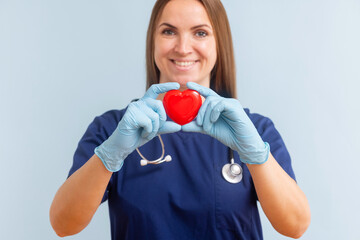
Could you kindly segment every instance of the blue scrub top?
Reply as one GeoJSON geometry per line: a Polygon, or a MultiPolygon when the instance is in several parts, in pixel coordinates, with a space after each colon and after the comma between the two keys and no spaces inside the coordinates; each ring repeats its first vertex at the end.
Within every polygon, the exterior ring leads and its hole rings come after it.
{"type": "MultiPolygon", "coordinates": [[[[121,170],[113,174],[104,195],[103,201],[108,200],[111,228],[111,235],[113,240],[128,239],[154,239],[158,240],[181,239],[202,239],[206,240],[217,239],[263,239],[261,225],[257,205],[257,197],[252,179],[247,166],[240,161],[238,153],[234,152],[235,162],[240,164],[243,169],[243,180],[237,184],[231,184],[224,179],[221,174],[222,167],[229,162],[227,147],[212,137],[199,133],[180,132],[162,135],[165,147],[165,155],[171,155],[173,161],[156,165],[140,166],[140,155],[135,151],[127,157],[121,170]]],[[[109,111],[94,119],[80,141],[74,156],[73,166],[69,172],[69,176],[82,166],[94,153],[94,149],[109,137],[116,128],[126,109],[109,111]]],[[[256,114],[250,113],[248,109],[244,109],[254,124],[263,140],[270,144],[271,153],[285,171],[294,179],[290,156],[280,135],[269,118],[256,114]]],[[[157,137],[139,148],[142,154],[148,159],[152,160],[160,157],[162,152],[161,145],[157,137]]]]}

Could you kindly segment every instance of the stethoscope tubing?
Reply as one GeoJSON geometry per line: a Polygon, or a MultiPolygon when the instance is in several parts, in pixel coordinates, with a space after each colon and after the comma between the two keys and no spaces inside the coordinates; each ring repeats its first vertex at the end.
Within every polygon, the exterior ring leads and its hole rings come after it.
{"type": "MultiPolygon", "coordinates": [[[[224,179],[230,183],[234,184],[239,183],[242,179],[243,175],[243,171],[241,166],[234,161],[234,153],[232,149],[228,147],[228,159],[230,159],[230,163],[225,164],[222,169],[222,175],[224,179]]],[[[140,160],[140,164],[141,166],[145,166],[149,164],[159,164],[165,162],[170,162],[172,159],[170,155],[167,155],[164,159],[165,151],[165,147],[162,139],[160,135],[158,136],[161,144],[162,150],[162,152],[161,157],[155,160],[149,160],[145,158],[137,147],[136,150],[142,159],[140,160]]]]}

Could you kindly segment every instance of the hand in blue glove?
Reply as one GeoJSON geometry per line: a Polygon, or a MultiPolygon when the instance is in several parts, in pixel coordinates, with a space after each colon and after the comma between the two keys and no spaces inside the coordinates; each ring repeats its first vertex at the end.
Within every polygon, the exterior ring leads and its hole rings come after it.
{"type": "Polygon", "coordinates": [[[112,172],[115,172],[120,170],[126,157],[137,148],[141,146],[158,135],[168,133],[176,132],[181,130],[181,126],[173,122],[166,121],[167,118],[165,110],[161,101],[156,99],[158,94],[166,92],[170,90],[179,89],[180,85],[177,83],[165,83],[161,84],[155,84],[150,87],[142,98],[135,102],[130,103],[123,117],[115,130],[108,139],[95,149],[95,154],[100,158],[107,169],[112,172]]]}
{"type": "Polygon", "coordinates": [[[267,161],[270,149],[269,144],[262,140],[255,127],[243,109],[243,108],[238,100],[229,98],[224,98],[220,96],[212,90],[195,83],[189,82],[186,87],[197,91],[206,98],[198,113],[196,120],[181,127],[183,131],[194,132],[199,132],[210,135],[232,149],[238,152],[242,162],[250,164],[261,164],[267,161]]]}

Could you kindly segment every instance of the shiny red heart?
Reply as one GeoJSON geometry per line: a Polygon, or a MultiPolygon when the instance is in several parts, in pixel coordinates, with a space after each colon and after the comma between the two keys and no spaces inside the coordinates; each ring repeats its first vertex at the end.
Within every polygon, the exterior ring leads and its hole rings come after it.
{"type": "Polygon", "coordinates": [[[172,90],[167,92],[164,97],[163,102],[164,107],[167,114],[173,121],[181,125],[184,125],[192,121],[196,117],[199,110],[202,104],[202,100],[200,95],[197,91],[188,89],[182,92],[178,90],[172,90]]]}

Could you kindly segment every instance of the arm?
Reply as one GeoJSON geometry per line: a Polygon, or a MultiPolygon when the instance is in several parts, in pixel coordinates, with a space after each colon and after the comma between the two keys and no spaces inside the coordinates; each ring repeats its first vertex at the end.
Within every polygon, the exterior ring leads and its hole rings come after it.
{"type": "Polygon", "coordinates": [[[50,209],[50,220],[54,229],[59,236],[66,236],[76,234],[86,227],[99,206],[103,195],[111,177],[112,173],[120,170],[126,157],[138,147],[144,144],[159,134],[175,132],[180,130],[181,126],[175,123],[166,121],[166,114],[161,101],[155,100],[158,94],[166,92],[170,90],[179,88],[179,84],[175,83],[165,83],[151,86],[142,98],[136,102],[131,103],[114,132],[99,146],[95,148],[95,154],[83,166],[67,179],[57,192],[50,209]]]}
{"type": "Polygon", "coordinates": [[[188,88],[198,91],[206,99],[200,109],[195,122],[190,123],[182,126],[182,130],[187,131],[199,132],[210,135],[232,149],[238,152],[242,162],[247,164],[254,181],[256,191],[260,202],[268,218],[276,230],[283,234],[294,238],[299,237],[304,233],[308,226],[310,221],[310,210],[306,198],[295,182],[281,167],[270,153],[270,145],[262,140],[257,130],[243,109],[239,101],[235,99],[223,98],[210,89],[194,83],[187,83],[188,88]]]}
{"type": "Polygon", "coordinates": [[[93,155],[83,166],[67,179],[57,192],[52,203],[50,210],[50,221],[55,232],[61,237],[72,235],[77,233],[84,229],[88,225],[100,204],[108,183],[113,172],[108,171],[97,156],[93,155]]]}
{"type": "Polygon", "coordinates": [[[262,164],[247,164],[249,170],[252,176],[259,201],[268,219],[276,230],[283,235],[295,238],[300,238],[310,224],[310,209],[306,197],[296,183],[280,166],[270,153],[267,161],[262,164]]]}

